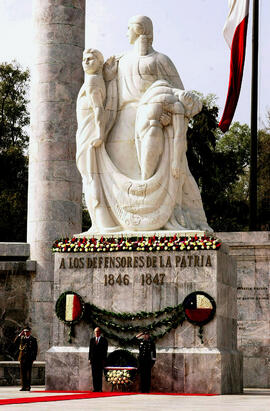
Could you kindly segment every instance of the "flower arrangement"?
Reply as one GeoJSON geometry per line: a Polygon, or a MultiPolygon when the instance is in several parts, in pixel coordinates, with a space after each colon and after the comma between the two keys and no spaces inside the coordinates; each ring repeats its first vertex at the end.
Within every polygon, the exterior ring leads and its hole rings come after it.
{"type": "Polygon", "coordinates": [[[114,386],[128,385],[129,384],[132,382],[131,375],[130,377],[130,372],[127,370],[109,370],[106,375],[106,380],[114,386]]]}
{"type": "Polygon", "coordinates": [[[78,238],[74,237],[70,239],[68,238],[57,240],[53,243],[52,252],[106,252],[129,251],[144,251],[148,252],[163,251],[179,251],[214,250],[218,250],[221,245],[221,241],[211,236],[181,236],[177,237],[176,233],[173,237],[160,236],[146,237],[124,237],[116,238],[112,237],[108,238],[102,237],[98,239],[94,237],[90,238],[78,238]]]}

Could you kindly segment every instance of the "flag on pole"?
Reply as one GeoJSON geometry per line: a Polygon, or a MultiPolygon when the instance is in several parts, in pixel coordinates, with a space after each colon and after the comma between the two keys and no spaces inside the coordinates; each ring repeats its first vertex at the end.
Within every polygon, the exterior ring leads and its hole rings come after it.
{"type": "Polygon", "coordinates": [[[227,131],[231,123],[237,104],[240,92],[244,66],[246,42],[246,37],[248,20],[249,6],[249,0],[229,0],[229,13],[223,30],[224,38],[231,50],[229,84],[226,102],[223,114],[218,127],[224,132],[227,131]]]}

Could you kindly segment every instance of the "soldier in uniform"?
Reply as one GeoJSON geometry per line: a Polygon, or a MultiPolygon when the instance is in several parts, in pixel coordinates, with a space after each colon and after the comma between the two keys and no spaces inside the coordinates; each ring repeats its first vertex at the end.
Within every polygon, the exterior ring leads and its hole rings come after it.
{"type": "Polygon", "coordinates": [[[136,337],[139,341],[139,355],[138,359],[139,361],[140,381],[141,393],[149,393],[151,385],[151,369],[155,363],[156,357],[156,350],[154,342],[152,341],[148,332],[140,332],[136,337]]]}
{"type": "Polygon", "coordinates": [[[20,361],[20,365],[21,383],[22,387],[20,391],[31,391],[31,379],[32,365],[36,358],[37,354],[37,340],[31,334],[31,327],[26,326],[21,332],[15,339],[15,343],[19,341],[19,353],[18,360],[20,361]]]}
{"type": "Polygon", "coordinates": [[[90,338],[89,351],[89,362],[91,365],[92,370],[93,392],[102,392],[102,374],[103,370],[106,360],[107,356],[108,344],[107,339],[101,335],[101,331],[99,327],[96,327],[94,331],[94,337],[90,338]]]}

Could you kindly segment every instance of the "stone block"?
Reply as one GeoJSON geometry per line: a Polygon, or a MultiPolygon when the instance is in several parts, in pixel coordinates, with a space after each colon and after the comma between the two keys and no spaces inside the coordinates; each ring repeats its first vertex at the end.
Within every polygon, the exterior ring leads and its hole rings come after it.
{"type": "MultiPolygon", "coordinates": [[[[37,337],[38,341],[38,358],[45,358],[45,353],[48,349],[48,347],[52,346],[52,322],[49,317],[49,319],[35,315],[37,316],[33,316],[32,326],[33,332],[33,334],[37,337]]],[[[41,304],[39,303],[35,303],[35,305],[37,304],[41,304]]],[[[40,311],[37,312],[40,313],[40,311]]]]}
{"type": "Polygon", "coordinates": [[[157,360],[155,365],[152,370],[151,390],[155,392],[185,392],[185,363],[184,359],[185,355],[182,353],[171,353],[164,351],[166,352],[158,352],[157,356],[157,360]]]}
{"type": "Polygon", "coordinates": [[[36,323],[41,322],[41,326],[45,325],[46,323],[49,324],[51,323],[53,315],[53,303],[51,302],[47,302],[37,301],[31,308],[30,312],[33,319],[36,323]]]}
{"type": "Polygon", "coordinates": [[[28,260],[26,262],[26,271],[34,273],[36,272],[36,261],[28,260]]]}
{"type": "Polygon", "coordinates": [[[58,26],[67,25],[76,25],[81,26],[81,21],[84,15],[84,9],[80,7],[79,8],[73,7],[75,6],[69,7],[65,7],[66,3],[63,5],[60,4],[48,6],[48,4],[43,4],[43,8],[41,4],[36,10],[36,22],[40,25],[44,24],[45,25],[54,25],[58,26]]]}
{"type": "Polygon", "coordinates": [[[264,244],[268,242],[268,244],[270,239],[269,237],[269,233],[267,232],[260,231],[258,232],[218,232],[214,234],[223,241],[230,246],[233,246],[235,243],[240,245],[241,243],[248,244],[264,244]]]}
{"type": "Polygon", "coordinates": [[[244,376],[244,387],[261,388],[265,388],[269,387],[269,363],[266,358],[253,357],[249,357],[245,356],[244,359],[244,367],[245,371],[244,376]]]}
{"type": "MultiPolygon", "coordinates": [[[[237,326],[235,263],[230,264],[230,259],[226,249],[217,251],[164,252],[160,253],[127,252],[107,253],[55,253],[54,300],[56,302],[60,294],[68,290],[76,291],[85,301],[94,304],[101,308],[118,312],[156,311],[168,306],[178,305],[189,293],[200,290],[209,293],[216,301],[217,311],[213,320],[203,327],[203,343],[199,336],[199,328],[186,321],[157,342],[157,361],[153,371],[153,382],[152,387],[153,391],[180,392],[236,393],[242,391],[241,356],[236,350],[237,326]],[[128,276],[128,282],[115,281],[121,277],[128,276]]],[[[62,382],[57,382],[57,377],[53,376],[55,364],[53,358],[62,365],[63,375],[69,374],[70,360],[74,366],[76,371],[72,378],[67,377],[66,381],[75,389],[87,389],[89,371],[84,353],[80,358],[80,353],[89,344],[90,328],[82,320],[75,328],[75,337],[72,342],[72,346],[68,346],[68,328],[54,315],[54,327],[53,346],[47,354],[50,358],[48,364],[49,374],[46,388],[61,389],[62,382]],[[75,358],[68,360],[69,355],[75,358]],[[79,362],[77,373],[77,361],[79,362]]],[[[110,350],[116,349],[115,341],[111,341],[110,350]]]]}
{"type": "Polygon", "coordinates": [[[32,301],[35,302],[51,302],[53,297],[53,289],[52,291],[53,286],[52,282],[46,281],[34,281],[32,287],[32,301]]]}
{"type": "MultiPolygon", "coordinates": [[[[152,370],[151,391],[156,392],[210,393],[215,394],[238,393],[242,393],[242,366],[241,357],[238,352],[234,352],[220,351],[216,349],[196,348],[198,349],[167,349],[157,350],[157,360],[155,365],[152,370]]],[[[88,364],[88,347],[52,347],[46,354],[46,389],[51,390],[64,390],[72,388],[74,390],[92,390],[91,368],[88,364]],[[55,374],[55,366],[58,369],[55,374]]],[[[103,390],[110,391],[110,386],[103,377],[103,390]]],[[[139,376],[138,374],[132,390],[138,390],[139,386],[139,376]]],[[[137,356],[137,351],[133,352],[137,356]]]]}
{"type": "Polygon", "coordinates": [[[19,243],[13,242],[15,243],[0,242],[0,254],[1,258],[6,257],[10,260],[16,261],[17,258],[23,259],[27,260],[27,259],[30,255],[30,244],[24,243],[19,243]]]}

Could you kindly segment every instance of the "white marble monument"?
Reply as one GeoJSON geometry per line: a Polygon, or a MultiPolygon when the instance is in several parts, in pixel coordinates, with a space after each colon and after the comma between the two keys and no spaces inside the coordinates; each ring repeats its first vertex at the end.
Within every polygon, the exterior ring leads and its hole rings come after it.
{"type": "Polygon", "coordinates": [[[83,66],[85,73],[85,81],[79,93],[77,101],[77,114],[78,128],[76,137],[77,149],[76,161],[83,180],[83,188],[86,202],[92,221],[92,228],[85,234],[131,231],[176,230],[197,230],[212,231],[207,223],[198,186],[190,172],[186,156],[186,134],[189,120],[201,110],[202,104],[195,94],[185,90],[173,62],[166,56],[154,50],[152,46],[153,36],[153,28],[151,20],[144,16],[136,16],[129,19],[128,32],[129,42],[135,46],[132,51],[121,55],[111,57],[103,65],[103,56],[99,51],[92,49],[85,50],[83,56],[83,66]]]}
{"type": "MultiPolygon", "coordinates": [[[[111,57],[105,62],[100,51],[89,48],[83,52],[83,65],[85,80],[78,94],[77,103],[76,163],[82,178],[86,203],[92,222],[92,228],[78,236],[99,238],[113,232],[112,244],[117,237],[140,237],[147,238],[158,235],[170,238],[191,235],[203,237],[206,231],[212,231],[207,223],[198,186],[189,170],[186,154],[187,147],[186,134],[189,120],[201,110],[202,105],[196,94],[185,90],[175,67],[168,57],[152,49],[153,29],[151,20],[144,16],[135,16],[129,20],[128,32],[129,42],[135,46],[131,52],[111,57]]],[[[91,248],[75,249],[73,242],[71,247],[65,247],[64,254],[55,255],[54,280],[54,299],[56,303],[69,291],[78,293],[84,301],[96,305],[97,309],[111,310],[108,323],[115,313],[162,310],[167,307],[178,306],[193,291],[210,292],[217,305],[217,311],[213,320],[205,328],[204,339],[200,339],[194,325],[186,323],[156,335],[158,360],[153,372],[152,389],[156,391],[196,393],[238,393],[242,391],[242,358],[237,349],[236,274],[235,265],[225,246],[218,250],[205,247],[200,251],[196,247],[192,250],[160,248],[147,252],[144,247],[129,251],[113,250],[108,243],[105,250],[91,248]]],[[[46,355],[46,389],[66,389],[85,390],[91,387],[90,371],[87,361],[89,337],[89,324],[86,316],[76,327],[76,335],[71,344],[67,340],[67,327],[59,321],[59,317],[54,316],[53,333],[53,345],[46,355]]],[[[121,340],[114,346],[110,333],[107,329],[111,351],[121,347],[121,340]]],[[[95,321],[103,322],[101,318],[96,317],[95,321]]]]}

